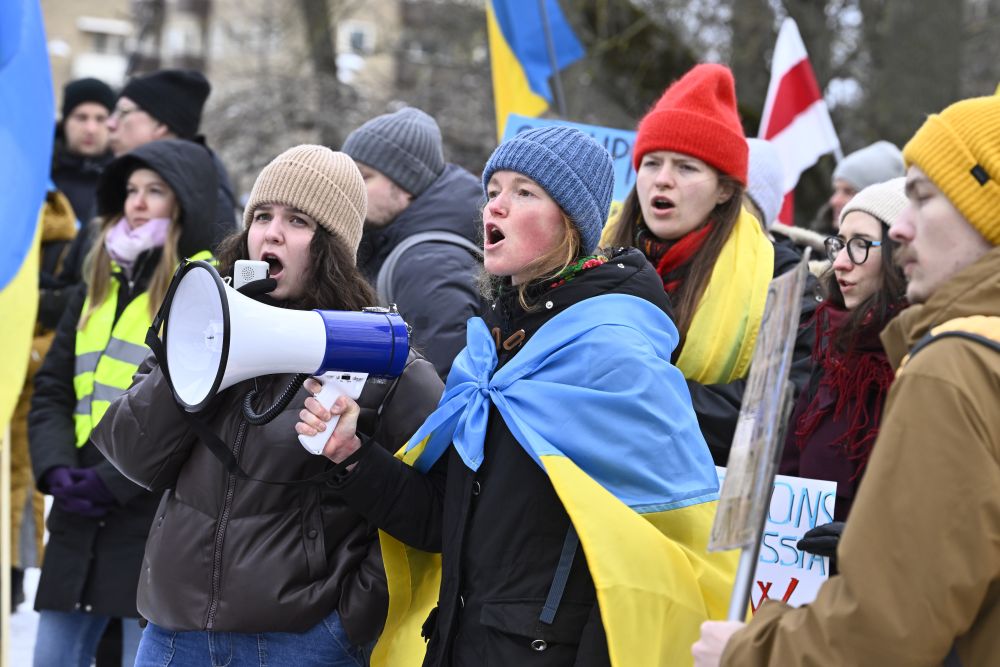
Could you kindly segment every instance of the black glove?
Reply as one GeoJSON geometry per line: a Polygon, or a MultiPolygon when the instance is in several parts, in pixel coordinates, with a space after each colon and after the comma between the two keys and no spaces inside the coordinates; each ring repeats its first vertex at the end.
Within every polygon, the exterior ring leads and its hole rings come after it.
{"type": "Polygon", "coordinates": [[[846,523],[839,521],[835,521],[827,524],[820,525],[806,532],[797,544],[798,549],[816,555],[835,558],[840,538],[846,523]]]}
{"type": "Polygon", "coordinates": [[[277,283],[275,279],[271,278],[265,278],[245,283],[236,290],[246,296],[257,299],[262,296],[276,289],[277,283]]]}

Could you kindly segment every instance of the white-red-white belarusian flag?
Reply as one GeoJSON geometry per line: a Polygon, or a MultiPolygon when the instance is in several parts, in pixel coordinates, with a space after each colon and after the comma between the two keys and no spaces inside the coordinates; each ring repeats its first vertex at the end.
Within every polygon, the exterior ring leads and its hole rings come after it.
{"type": "Polygon", "coordinates": [[[758,137],[773,143],[783,163],[785,178],[785,196],[779,220],[787,224],[792,224],[793,201],[792,194],[802,172],[812,166],[823,155],[831,152],[840,153],[840,144],[795,21],[786,17],[779,31],[772,61],[771,76],[764,107],[758,137]]]}

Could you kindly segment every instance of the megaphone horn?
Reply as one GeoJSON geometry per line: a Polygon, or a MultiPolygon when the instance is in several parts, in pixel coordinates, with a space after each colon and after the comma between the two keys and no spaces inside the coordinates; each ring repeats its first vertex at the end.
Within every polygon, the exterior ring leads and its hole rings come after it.
{"type": "Polygon", "coordinates": [[[171,387],[176,400],[187,412],[197,412],[205,407],[217,393],[244,380],[263,375],[283,373],[307,373],[318,375],[332,370],[396,377],[403,371],[409,351],[408,328],[397,312],[363,312],[320,310],[301,311],[268,306],[243,295],[225,283],[210,263],[194,260],[178,270],[164,307],[164,344],[171,387]]]}

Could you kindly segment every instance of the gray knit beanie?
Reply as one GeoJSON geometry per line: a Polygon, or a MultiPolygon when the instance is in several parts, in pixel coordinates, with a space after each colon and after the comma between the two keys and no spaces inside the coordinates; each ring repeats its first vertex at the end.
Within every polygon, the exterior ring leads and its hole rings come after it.
{"type": "Polygon", "coordinates": [[[869,214],[878,219],[883,225],[891,226],[903,211],[908,202],[905,192],[905,177],[898,177],[886,182],[874,184],[865,188],[856,195],[843,207],[839,222],[840,226],[848,214],[854,211],[861,211],[869,214]]]}
{"type": "Polygon", "coordinates": [[[563,126],[548,126],[521,132],[497,147],[486,164],[482,178],[484,193],[494,172],[508,170],[527,176],[539,184],[570,218],[579,230],[584,251],[589,254],[596,249],[609,211],[614,181],[613,163],[608,151],[590,137],[576,129],[563,126]]]}
{"type": "Polygon", "coordinates": [[[404,190],[415,197],[420,195],[441,174],[445,167],[440,129],[433,118],[421,110],[411,107],[406,107],[394,113],[382,115],[371,119],[349,134],[341,150],[354,159],[382,173],[404,190]]]}
{"type": "Polygon", "coordinates": [[[344,154],[319,145],[300,145],[287,150],[270,162],[259,174],[251,191],[244,213],[244,225],[249,226],[256,208],[263,204],[279,204],[296,208],[312,217],[326,231],[341,238],[353,258],[357,254],[367,210],[367,190],[359,170],[351,158],[344,154]]]}
{"type": "Polygon", "coordinates": [[[875,183],[881,183],[904,175],[905,171],[902,153],[896,146],[887,141],[879,141],[850,154],[840,161],[833,172],[833,180],[842,180],[846,181],[859,191],[875,183]]]}

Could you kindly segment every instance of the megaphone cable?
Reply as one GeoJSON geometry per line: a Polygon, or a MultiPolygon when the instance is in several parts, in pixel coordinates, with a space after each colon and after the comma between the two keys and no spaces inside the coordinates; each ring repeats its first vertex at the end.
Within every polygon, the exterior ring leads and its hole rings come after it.
{"type": "Polygon", "coordinates": [[[284,410],[301,387],[306,378],[311,376],[308,374],[296,374],[285,389],[272,405],[261,413],[255,412],[252,403],[258,392],[255,378],[254,383],[254,388],[246,393],[243,400],[243,414],[248,423],[257,426],[263,425],[272,421],[284,410]]]}

